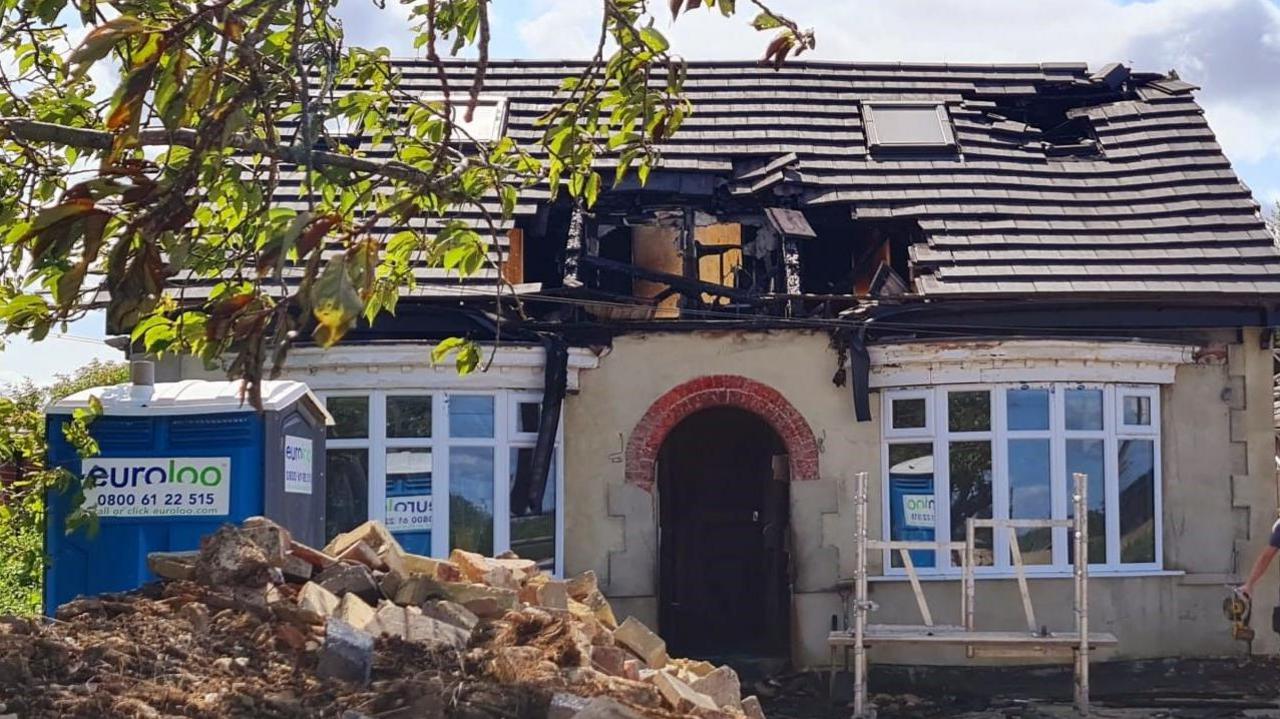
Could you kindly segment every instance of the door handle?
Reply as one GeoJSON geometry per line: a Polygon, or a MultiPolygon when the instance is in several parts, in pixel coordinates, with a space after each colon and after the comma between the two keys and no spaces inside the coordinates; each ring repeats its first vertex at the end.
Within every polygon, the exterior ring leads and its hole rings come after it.
{"type": "Polygon", "coordinates": [[[752,512],[752,519],[753,523],[758,523],[759,521],[759,512],[760,511],[756,510],[752,512]]]}

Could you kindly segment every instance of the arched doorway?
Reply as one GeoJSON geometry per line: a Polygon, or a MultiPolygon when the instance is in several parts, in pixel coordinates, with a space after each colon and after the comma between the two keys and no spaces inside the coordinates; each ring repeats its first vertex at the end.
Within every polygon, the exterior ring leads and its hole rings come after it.
{"type": "Polygon", "coordinates": [[[788,541],[789,492],[788,462],[783,441],[769,423],[754,413],[736,407],[717,407],[695,411],[674,426],[663,441],[656,462],[659,505],[659,619],[661,631],[673,654],[691,656],[747,655],[785,657],[789,654],[790,596],[788,541]]]}

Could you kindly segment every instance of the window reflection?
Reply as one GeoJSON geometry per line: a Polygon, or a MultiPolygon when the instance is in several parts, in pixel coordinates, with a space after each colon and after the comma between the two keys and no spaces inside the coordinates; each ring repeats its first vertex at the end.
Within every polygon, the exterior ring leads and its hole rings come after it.
{"type": "Polygon", "coordinates": [[[1065,391],[1065,406],[1066,430],[1103,430],[1103,393],[1101,389],[1076,389],[1065,391]]]}
{"type": "MultiPolygon", "coordinates": [[[[966,519],[988,519],[992,517],[992,455],[990,442],[951,442],[949,448],[951,519],[952,541],[966,541],[966,519]]],[[[975,536],[975,566],[989,566],[995,563],[991,529],[980,529],[975,536]]],[[[962,560],[957,553],[953,557],[953,564],[959,566],[962,560]]]]}
{"type": "Polygon", "coordinates": [[[326,506],[325,523],[326,541],[363,523],[368,517],[368,449],[327,449],[325,458],[326,506]]]}
{"type": "MultiPolygon", "coordinates": [[[[1105,442],[1101,439],[1069,440],[1066,443],[1068,518],[1074,517],[1074,505],[1070,498],[1074,489],[1074,473],[1083,473],[1087,475],[1087,495],[1089,529],[1088,534],[1089,555],[1087,560],[1093,565],[1107,562],[1105,494],[1105,442]]],[[[1068,547],[1069,561],[1074,562],[1074,541],[1068,547]]]]}
{"type": "Polygon", "coordinates": [[[450,546],[490,556],[493,554],[494,494],[494,449],[490,447],[455,447],[449,449],[449,487],[450,499],[449,526],[450,546]]]}
{"type": "MultiPolygon", "coordinates": [[[[1008,457],[1010,517],[1016,519],[1050,519],[1052,514],[1051,460],[1050,439],[1013,439],[1008,442],[1008,457]]],[[[1052,564],[1052,528],[1018,529],[1019,546],[1024,564],[1052,564]]]]}
{"type": "Polygon", "coordinates": [[[1147,563],[1155,561],[1155,459],[1154,442],[1150,440],[1122,440],[1119,444],[1119,497],[1120,545],[1121,561],[1128,563],[1147,563]]]}
{"type": "Polygon", "coordinates": [[[1050,392],[1046,389],[1019,389],[1007,391],[1006,396],[1007,419],[1008,429],[1012,431],[1023,431],[1046,430],[1050,429],[1050,392]]]}
{"type": "MultiPolygon", "coordinates": [[[[894,444],[889,446],[889,472],[891,540],[908,541],[935,541],[936,519],[934,485],[934,463],[932,443],[912,443],[908,444],[894,444]]],[[[912,563],[917,567],[935,567],[935,552],[926,550],[910,551],[912,563]]],[[[904,566],[897,551],[891,553],[892,566],[899,567],[904,566]]]]}
{"type": "Polygon", "coordinates": [[[555,535],[556,517],[555,468],[553,459],[547,476],[535,478],[533,470],[534,448],[512,448],[510,464],[510,506],[511,518],[510,541],[511,549],[522,558],[537,561],[541,567],[554,572],[555,564],[555,535]]]}

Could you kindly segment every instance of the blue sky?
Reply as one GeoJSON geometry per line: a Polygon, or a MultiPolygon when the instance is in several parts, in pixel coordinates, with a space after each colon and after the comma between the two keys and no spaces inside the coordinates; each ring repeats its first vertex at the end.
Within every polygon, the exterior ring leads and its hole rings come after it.
{"type": "MultiPolygon", "coordinates": [[[[771,0],[772,7],[817,30],[819,59],[971,61],[980,62],[1085,61],[1095,66],[1118,60],[1144,71],[1178,70],[1182,77],[1203,87],[1198,97],[1230,160],[1261,203],[1270,207],[1280,196],[1280,0],[824,0],[771,0]]],[[[494,0],[493,55],[499,57],[578,58],[591,52],[597,32],[594,0],[494,0]]],[[[42,383],[95,357],[119,358],[119,353],[97,344],[104,328],[100,314],[69,327],[68,337],[52,337],[36,346],[12,339],[0,354],[0,383],[28,377],[42,383]]],[[[673,23],[663,15],[656,23],[672,40],[674,49],[691,59],[741,59],[758,57],[766,40],[745,25],[750,13],[737,20],[724,20],[716,13],[699,10],[673,23]]],[[[386,0],[387,10],[377,10],[370,0],[342,0],[338,13],[344,18],[348,44],[389,46],[398,57],[414,55],[405,9],[394,0],[386,0]]]]}

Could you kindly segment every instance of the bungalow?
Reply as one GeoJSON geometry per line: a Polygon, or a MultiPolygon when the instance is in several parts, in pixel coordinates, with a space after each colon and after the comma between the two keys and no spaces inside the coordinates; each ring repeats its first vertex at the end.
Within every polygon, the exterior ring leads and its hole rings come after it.
{"type": "MultiPolygon", "coordinates": [[[[544,191],[525,192],[499,248],[506,263],[462,282],[435,268],[418,267],[418,286],[397,313],[327,351],[305,346],[291,354],[286,377],[308,382],[336,418],[327,447],[329,533],[377,517],[419,552],[514,550],[566,575],[593,569],[616,609],[658,627],[677,653],[775,655],[809,667],[827,661],[826,633],[848,613],[848,580],[855,573],[853,478],[869,473],[872,536],[927,541],[963,539],[966,518],[1068,518],[1072,474],[1088,474],[1091,628],[1118,636],[1111,658],[1218,655],[1244,651],[1220,613],[1225,584],[1240,581],[1277,516],[1271,344],[1280,300],[1280,255],[1252,197],[1224,157],[1188,84],[1172,75],[1072,64],[791,63],[777,72],[748,62],[692,63],[687,86],[696,109],[644,187],[628,180],[584,214],[544,191]],[[489,369],[466,376],[430,363],[431,344],[459,333],[490,343],[489,369]],[[521,298],[521,315],[505,303],[495,318],[491,288],[501,273],[521,298]]],[[[531,140],[563,77],[582,69],[574,62],[491,62],[473,134],[531,140]]],[[[1072,624],[1071,551],[1065,528],[1019,534],[1032,599],[1050,630],[1072,624]]],[[[1019,629],[1023,624],[1008,535],[977,536],[977,621],[988,628],[1019,629]]],[[[878,622],[917,623],[916,604],[901,561],[874,552],[869,569],[878,622]]],[[[911,555],[935,614],[958,612],[958,558],[945,550],[911,555]]],[[[950,663],[964,654],[906,648],[877,654],[877,661],[950,663]]],[[[167,358],[158,369],[161,380],[210,376],[195,360],[167,358]]],[[[434,69],[404,61],[404,78],[428,96],[440,90],[434,69]]],[[[459,89],[469,85],[472,66],[457,64],[448,73],[459,89]]],[[[1280,650],[1276,635],[1260,630],[1253,650],[1280,650]]],[[[1259,591],[1261,605],[1280,595],[1274,574],[1259,591]]]]}

